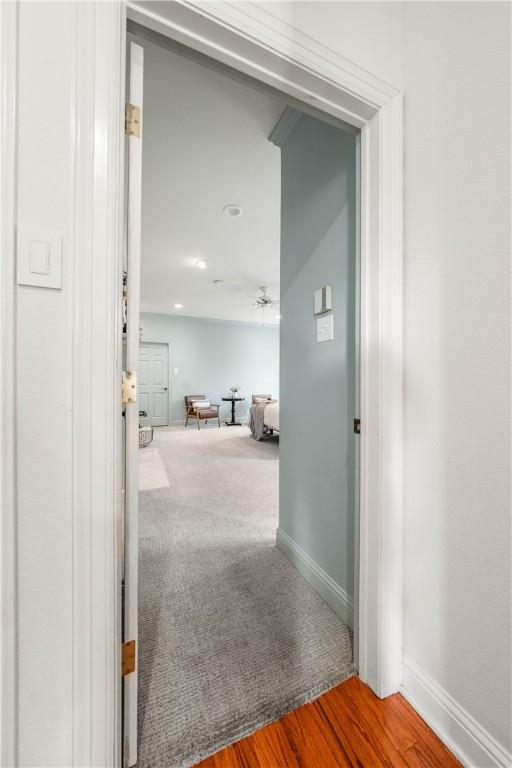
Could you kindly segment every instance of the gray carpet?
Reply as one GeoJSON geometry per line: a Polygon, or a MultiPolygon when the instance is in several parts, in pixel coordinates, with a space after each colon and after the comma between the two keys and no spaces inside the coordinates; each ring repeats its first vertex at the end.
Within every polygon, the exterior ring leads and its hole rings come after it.
{"type": "Polygon", "coordinates": [[[139,754],[138,768],[178,768],[189,766],[329,689],[352,673],[352,652],[350,631],[275,546],[278,491],[278,440],[253,441],[247,428],[214,428],[201,430],[177,428],[155,430],[155,441],[141,462],[143,485],[140,513],[139,754]]]}

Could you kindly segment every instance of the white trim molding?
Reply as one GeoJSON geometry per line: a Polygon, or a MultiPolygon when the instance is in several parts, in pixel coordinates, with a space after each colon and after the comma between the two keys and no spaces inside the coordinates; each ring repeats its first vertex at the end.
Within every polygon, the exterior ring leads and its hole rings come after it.
{"type": "Polygon", "coordinates": [[[75,49],[73,102],[72,106],[74,147],[72,173],[74,192],[72,219],[74,263],[73,279],[73,421],[72,444],[73,586],[72,655],[73,662],[72,765],[116,766],[121,764],[121,678],[120,673],[121,625],[121,553],[122,531],[121,459],[121,324],[124,125],[124,60],[125,28],[124,5],[116,3],[75,3],[75,49]]]}
{"type": "Polygon", "coordinates": [[[398,94],[382,108],[361,132],[361,287],[360,388],[361,426],[360,461],[360,559],[359,582],[359,674],[379,696],[384,697],[398,690],[401,678],[402,590],[403,384],[403,339],[402,322],[403,294],[403,236],[402,227],[403,193],[402,94],[398,94]]]}
{"type": "Polygon", "coordinates": [[[0,181],[0,359],[2,363],[2,374],[0,378],[0,580],[1,602],[0,653],[0,766],[13,766],[17,764],[17,717],[18,705],[17,682],[17,625],[16,502],[16,370],[16,345],[15,254],[17,115],[17,75],[18,3],[0,3],[0,166],[2,170],[0,181]]]}
{"type": "Polygon", "coordinates": [[[404,653],[401,693],[447,746],[465,766],[475,768],[509,768],[512,764],[512,754],[503,746],[434,680],[417,664],[404,653]]]}
{"type": "Polygon", "coordinates": [[[292,538],[279,526],[276,533],[276,545],[305,578],[317,591],[334,611],[349,627],[353,628],[354,612],[354,603],[352,598],[309,554],[292,538]]]}
{"type": "Polygon", "coordinates": [[[403,390],[402,315],[403,295],[402,262],[403,170],[402,95],[398,89],[272,16],[270,4],[180,1],[149,5],[127,2],[128,18],[158,33],[275,88],[361,130],[361,416],[360,503],[359,632],[358,656],[360,676],[381,698],[399,690],[401,679],[402,404],[403,390]]]}
{"type": "MultiPolygon", "coordinates": [[[[67,167],[72,193],[69,199],[69,239],[66,256],[70,290],[63,293],[69,309],[69,339],[72,346],[72,401],[72,426],[70,468],[71,501],[68,518],[72,520],[72,609],[69,617],[71,673],[69,681],[70,701],[69,722],[56,724],[65,736],[68,765],[115,766],[121,763],[120,718],[120,521],[120,443],[121,427],[119,359],[121,268],[120,262],[122,193],[125,9],[122,3],[75,3],[69,15],[75,53],[69,80],[69,129],[73,144],[67,167]]],[[[22,5],[18,2],[0,3],[0,119],[0,235],[1,239],[0,284],[1,296],[0,346],[2,365],[0,384],[1,597],[0,738],[0,765],[16,767],[20,762],[19,723],[17,551],[20,543],[17,502],[17,381],[15,251],[18,180],[17,140],[23,125],[18,123],[19,39],[22,5]]],[[[36,605],[24,609],[36,612],[36,605]]]]}

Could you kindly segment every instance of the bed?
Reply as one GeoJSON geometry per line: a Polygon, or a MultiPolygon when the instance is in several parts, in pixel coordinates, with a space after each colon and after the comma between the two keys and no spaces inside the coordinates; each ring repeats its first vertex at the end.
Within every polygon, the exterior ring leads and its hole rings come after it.
{"type": "Polygon", "coordinates": [[[265,405],[264,410],[264,426],[270,430],[279,431],[279,401],[275,400],[265,405]]]}
{"type": "Polygon", "coordinates": [[[249,414],[249,425],[253,439],[259,440],[263,437],[272,435],[275,431],[279,432],[279,401],[268,399],[253,399],[253,403],[251,406],[249,414]]]}

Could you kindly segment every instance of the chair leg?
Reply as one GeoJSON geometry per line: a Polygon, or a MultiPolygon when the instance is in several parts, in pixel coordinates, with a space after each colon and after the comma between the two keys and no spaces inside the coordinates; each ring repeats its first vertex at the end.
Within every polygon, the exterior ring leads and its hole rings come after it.
{"type": "Polygon", "coordinates": [[[189,417],[187,413],[185,424],[185,428],[188,424],[188,419],[189,417]]]}
{"type": "Polygon", "coordinates": [[[199,431],[200,429],[200,421],[198,415],[197,417],[197,427],[199,431]]]}
{"type": "Polygon", "coordinates": [[[218,415],[218,426],[220,429],[220,415],[218,415]]]}

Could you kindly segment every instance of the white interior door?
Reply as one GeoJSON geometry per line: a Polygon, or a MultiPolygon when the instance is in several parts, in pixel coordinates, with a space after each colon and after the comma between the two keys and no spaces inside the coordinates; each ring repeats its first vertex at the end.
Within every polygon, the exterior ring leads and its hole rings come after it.
{"type": "Polygon", "coordinates": [[[138,372],[138,384],[139,410],[147,412],[147,417],[140,417],[141,425],[160,426],[167,426],[169,422],[169,391],[168,387],[169,375],[169,364],[168,345],[147,342],[143,342],[140,346],[138,372]]]}
{"type": "MultiPolygon", "coordinates": [[[[129,95],[127,112],[127,143],[127,222],[126,277],[126,324],[125,369],[131,376],[129,381],[136,381],[139,355],[140,273],[141,227],[142,121],[143,86],[143,48],[132,41],[129,45],[129,95]]],[[[123,762],[125,767],[133,766],[137,761],[138,604],[138,450],[139,403],[136,394],[125,406],[125,542],[124,575],[124,643],[134,642],[135,670],[124,675],[123,696],[123,762]]]]}

